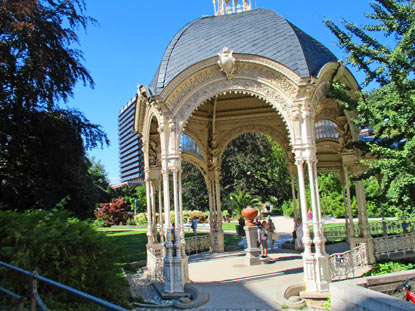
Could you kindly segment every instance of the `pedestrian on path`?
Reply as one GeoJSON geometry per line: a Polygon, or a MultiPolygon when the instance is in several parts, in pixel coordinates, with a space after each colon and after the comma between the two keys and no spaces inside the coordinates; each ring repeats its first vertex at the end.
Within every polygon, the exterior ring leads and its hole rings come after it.
{"type": "Polygon", "coordinates": [[[310,221],[312,220],[313,216],[312,212],[309,208],[308,211],[308,217],[310,221]]]}
{"type": "Polygon", "coordinates": [[[273,250],[274,238],[275,231],[276,229],[274,224],[271,218],[272,217],[268,217],[268,221],[265,228],[267,232],[269,241],[270,243],[270,249],[273,250]]]}
{"type": "Polygon", "coordinates": [[[266,221],[262,221],[261,226],[260,226],[258,231],[259,239],[261,250],[261,256],[262,258],[266,258],[268,255],[268,242],[267,244],[268,235],[266,229],[267,222],[266,221]]]}
{"type": "Polygon", "coordinates": [[[192,220],[192,225],[191,225],[192,227],[194,236],[197,236],[197,232],[198,220],[196,216],[194,216],[192,220]]]}
{"type": "Polygon", "coordinates": [[[300,250],[304,248],[303,241],[303,230],[301,218],[296,218],[298,219],[294,220],[294,231],[296,234],[296,241],[295,239],[296,244],[295,245],[296,249],[300,250]]]}

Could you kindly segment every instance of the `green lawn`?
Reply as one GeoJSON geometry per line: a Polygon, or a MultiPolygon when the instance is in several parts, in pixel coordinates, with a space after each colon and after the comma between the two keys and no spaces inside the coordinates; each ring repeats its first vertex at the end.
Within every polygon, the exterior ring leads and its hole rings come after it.
{"type": "MultiPolygon", "coordinates": [[[[125,264],[146,259],[146,249],[147,237],[145,231],[121,231],[117,232],[113,231],[107,231],[106,235],[115,241],[117,245],[122,256],[122,260],[121,264],[125,264]]],[[[225,245],[230,245],[235,244],[241,239],[238,235],[225,234],[225,245]]],[[[193,232],[187,232],[184,234],[188,237],[193,236],[193,232]]],[[[205,233],[200,233],[198,234],[202,235],[205,233]]]]}

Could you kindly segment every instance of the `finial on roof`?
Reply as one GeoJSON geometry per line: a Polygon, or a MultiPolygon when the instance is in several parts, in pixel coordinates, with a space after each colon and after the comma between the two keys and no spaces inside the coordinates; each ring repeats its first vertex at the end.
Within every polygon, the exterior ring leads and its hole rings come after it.
{"type": "Polygon", "coordinates": [[[246,11],[250,11],[252,8],[252,0],[240,0],[242,1],[234,0],[213,0],[213,1],[215,16],[229,14],[237,13],[246,11]],[[243,3],[238,3],[238,2],[242,2],[243,3]]]}

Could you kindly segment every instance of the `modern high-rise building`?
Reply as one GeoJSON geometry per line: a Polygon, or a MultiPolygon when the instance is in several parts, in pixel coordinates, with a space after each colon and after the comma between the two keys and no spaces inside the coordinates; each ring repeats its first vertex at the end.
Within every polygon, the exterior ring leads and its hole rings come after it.
{"type": "Polygon", "coordinates": [[[119,114],[118,121],[119,147],[120,171],[120,177],[121,183],[132,184],[141,184],[144,180],[144,160],[142,150],[142,142],[140,138],[134,130],[134,123],[136,100],[135,96],[129,103],[122,108],[119,114]]]}

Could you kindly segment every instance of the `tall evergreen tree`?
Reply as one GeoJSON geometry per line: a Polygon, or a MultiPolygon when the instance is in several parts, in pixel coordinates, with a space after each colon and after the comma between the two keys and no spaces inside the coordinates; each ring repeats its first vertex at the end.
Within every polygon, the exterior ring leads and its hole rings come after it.
{"type": "Polygon", "coordinates": [[[369,23],[360,27],[346,20],[342,20],[342,26],[338,26],[332,20],[326,20],[325,24],[337,38],[339,46],[348,54],[348,63],[366,74],[365,87],[373,82],[378,88],[371,95],[369,99],[365,101],[363,97],[354,101],[342,85],[334,84],[331,95],[344,101],[346,109],[356,109],[359,115],[359,120],[354,120],[358,125],[372,127],[374,131],[374,140],[366,144],[361,150],[369,151],[378,159],[367,164],[370,168],[368,175],[382,174],[383,197],[387,205],[398,207],[400,214],[415,216],[414,204],[415,199],[415,129],[415,0],[375,0],[370,4],[373,11],[365,15],[369,23]]]}
{"type": "Polygon", "coordinates": [[[58,103],[66,100],[73,95],[73,89],[78,81],[93,86],[93,80],[81,63],[82,52],[72,47],[79,41],[76,32],[79,27],[84,28],[94,20],[84,15],[85,5],[84,0],[54,0],[5,0],[0,2],[0,177],[1,186],[0,200],[12,209],[51,208],[64,197],[71,195],[71,202],[68,206],[82,216],[90,215],[94,205],[86,191],[89,186],[88,175],[88,164],[85,155],[85,149],[108,143],[108,139],[99,126],[91,123],[78,111],[60,108],[58,103]]]}

